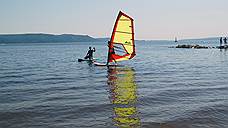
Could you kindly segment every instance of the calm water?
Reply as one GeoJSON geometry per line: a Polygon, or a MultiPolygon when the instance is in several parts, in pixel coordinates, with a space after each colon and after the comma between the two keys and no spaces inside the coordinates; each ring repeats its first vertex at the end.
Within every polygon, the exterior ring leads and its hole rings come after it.
{"type": "Polygon", "coordinates": [[[97,50],[94,56],[101,62],[106,60],[107,50],[106,46],[103,42],[99,43],[60,43],[56,44],[52,43],[40,44],[0,44],[0,128],[65,128],[88,127],[138,127],[161,128],[228,128],[228,51],[220,51],[217,49],[206,49],[202,50],[192,49],[173,49],[168,47],[176,44],[164,41],[156,41],[154,42],[145,42],[137,43],[137,55],[133,60],[120,63],[127,66],[118,68],[96,67],[92,66],[85,62],[80,64],[77,59],[83,57],[90,45],[95,46],[97,50]]]}

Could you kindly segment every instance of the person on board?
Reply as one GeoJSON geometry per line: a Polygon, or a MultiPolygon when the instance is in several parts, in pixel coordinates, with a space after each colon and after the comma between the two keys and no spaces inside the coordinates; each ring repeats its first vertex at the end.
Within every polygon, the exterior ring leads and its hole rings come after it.
{"type": "MultiPolygon", "coordinates": [[[[109,53],[109,59],[110,59],[114,61],[116,64],[116,60],[113,58],[113,54],[115,54],[114,46],[113,45],[111,49],[110,46],[111,44],[110,43],[112,42],[108,41],[109,53]]],[[[107,63],[108,65],[108,62],[107,63]]]]}
{"type": "Polygon", "coordinates": [[[93,58],[93,52],[97,51],[95,49],[95,47],[93,47],[93,50],[90,46],[89,49],[85,57],[83,58],[86,59],[92,60],[93,58]]]}
{"type": "Polygon", "coordinates": [[[220,48],[222,46],[223,40],[221,36],[220,39],[220,48]]]}
{"type": "MultiPolygon", "coordinates": [[[[112,54],[115,54],[114,45],[110,50],[111,55],[112,54]]],[[[108,47],[110,47],[110,43],[112,42],[108,41],[108,47]]]]}
{"type": "Polygon", "coordinates": [[[226,47],[227,43],[227,38],[226,37],[222,40],[224,40],[224,44],[226,47]]]}

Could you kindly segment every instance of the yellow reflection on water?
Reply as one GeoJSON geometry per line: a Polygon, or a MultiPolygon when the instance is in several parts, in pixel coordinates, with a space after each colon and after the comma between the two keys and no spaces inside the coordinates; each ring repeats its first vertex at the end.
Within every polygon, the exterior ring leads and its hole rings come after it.
{"type": "Polygon", "coordinates": [[[137,100],[137,86],[135,82],[135,73],[133,69],[128,67],[109,67],[108,70],[108,83],[110,90],[110,100],[114,107],[113,108],[113,114],[114,114],[113,118],[113,122],[115,126],[123,128],[140,127],[140,119],[138,115],[136,104],[137,100]]]}

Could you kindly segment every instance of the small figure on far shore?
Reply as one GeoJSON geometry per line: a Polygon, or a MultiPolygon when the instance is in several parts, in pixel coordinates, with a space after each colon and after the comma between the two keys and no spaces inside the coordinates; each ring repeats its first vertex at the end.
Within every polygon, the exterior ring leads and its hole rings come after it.
{"type": "Polygon", "coordinates": [[[83,58],[86,59],[93,60],[93,52],[95,52],[96,51],[94,46],[93,48],[93,50],[90,46],[89,49],[85,57],[83,58]]]}
{"type": "Polygon", "coordinates": [[[177,37],[175,37],[175,42],[178,42],[177,37]]]}
{"type": "Polygon", "coordinates": [[[224,40],[224,46],[227,46],[227,38],[226,37],[222,40],[224,40]]]}
{"type": "Polygon", "coordinates": [[[223,38],[221,36],[220,38],[220,47],[221,47],[223,42],[223,38]]]}

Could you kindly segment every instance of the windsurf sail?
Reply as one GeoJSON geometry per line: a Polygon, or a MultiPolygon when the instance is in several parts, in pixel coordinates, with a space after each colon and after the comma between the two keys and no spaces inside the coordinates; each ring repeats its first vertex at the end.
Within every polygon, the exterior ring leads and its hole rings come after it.
{"type": "Polygon", "coordinates": [[[133,18],[120,11],[117,17],[113,30],[111,38],[108,44],[109,49],[108,52],[108,57],[107,64],[110,62],[115,62],[119,61],[128,60],[132,58],[136,55],[135,52],[135,46],[134,35],[134,31],[133,18]]]}

